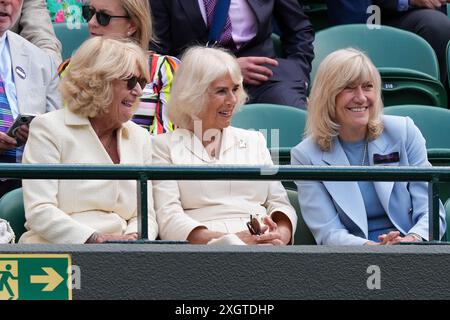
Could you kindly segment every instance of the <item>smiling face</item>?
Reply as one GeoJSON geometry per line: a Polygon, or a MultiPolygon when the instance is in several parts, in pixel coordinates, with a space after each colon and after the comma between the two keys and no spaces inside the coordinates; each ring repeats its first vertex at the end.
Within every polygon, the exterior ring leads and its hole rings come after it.
{"type": "Polygon", "coordinates": [[[0,36],[2,36],[5,32],[11,28],[18,18],[20,14],[23,0],[0,0],[0,36]]]}
{"type": "Polygon", "coordinates": [[[220,77],[211,83],[206,93],[208,96],[205,110],[198,116],[202,122],[202,126],[203,132],[209,129],[217,129],[221,130],[229,126],[230,126],[233,112],[237,102],[237,93],[240,87],[240,83],[234,83],[230,75],[228,73],[227,75],[220,77]]]}
{"type": "Polygon", "coordinates": [[[361,140],[365,138],[371,112],[372,112],[377,98],[376,91],[372,82],[370,81],[364,81],[366,82],[351,84],[347,85],[336,97],[335,110],[335,121],[341,126],[339,130],[339,136],[345,141],[354,141],[361,140]]]}
{"type": "MultiPolygon", "coordinates": [[[[113,88],[113,101],[109,108],[109,112],[105,113],[100,116],[105,126],[115,128],[119,128],[124,123],[130,120],[134,114],[136,110],[139,103],[139,97],[144,93],[138,82],[132,90],[127,88],[127,80],[115,80],[112,82],[113,88]]],[[[136,75],[140,75],[137,72],[136,75]]]]}
{"type": "MultiPolygon", "coordinates": [[[[136,32],[136,28],[135,23],[131,19],[121,18],[111,18],[108,25],[104,26],[100,25],[97,20],[95,15],[88,21],[88,25],[89,31],[91,36],[106,36],[129,37],[136,32]]],[[[107,14],[111,16],[128,16],[121,4],[121,1],[117,0],[92,0],[88,5],[93,8],[98,12],[102,12],[107,14]]]]}

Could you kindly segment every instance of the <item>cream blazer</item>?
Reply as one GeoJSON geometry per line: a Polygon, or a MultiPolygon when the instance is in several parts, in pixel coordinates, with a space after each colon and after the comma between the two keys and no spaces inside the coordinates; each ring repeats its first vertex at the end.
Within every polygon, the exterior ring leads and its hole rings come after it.
{"type": "MultiPolygon", "coordinates": [[[[291,221],[294,233],[296,228],[297,218],[294,208],[290,204],[285,190],[279,181],[193,181],[181,180],[179,181],[153,181],[154,198],[160,238],[170,240],[186,240],[191,231],[198,226],[206,226],[209,230],[231,233],[247,230],[246,223],[249,219],[249,214],[271,214],[276,211],[284,212],[291,221]]],[[[258,132],[229,127],[224,130],[218,159],[211,159],[199,139],[190,130],[180,129],[153,137],[153,160],[154,164],[203,165],[271,165],[272,161],[263,135],[258,132]]]]}
{"type": "MultiPolygon", "coordinates": [[[[21,236],[19,243],[40,243],[79,244],[84,243],[95,231],[103,233],[120,235],[137,232],[137,181],[84,180],[80,171],[80,180],[23,180],[23,189],[27,232],[21,236]]],[[[23,155],[23,163],[108,164],[114,164],[101,143],[87,118],[79,116],[65,108],[36,117],[31,124],[29,137],[23,155]]],[[[151,164],[151,136],[146,131],[128,120],[117,132],[120,164],[151,164]]],[[[158,233],[153,204],[151,183],[148,195],[148,211],[149,239],[155,239],[158,233]]]]}

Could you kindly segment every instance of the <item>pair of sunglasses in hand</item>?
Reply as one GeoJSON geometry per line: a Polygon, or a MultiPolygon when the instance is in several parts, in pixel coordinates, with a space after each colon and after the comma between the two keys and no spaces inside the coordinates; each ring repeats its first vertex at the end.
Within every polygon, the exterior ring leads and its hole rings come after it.
{"type": "Polygon", "coordinates": [[[246,224],[249,230],[252,235],[260,235],[262,232],[262,224],[258,218],[257,217],[257,216],[250,215],[250,222],[249,220],[246,224]]]}

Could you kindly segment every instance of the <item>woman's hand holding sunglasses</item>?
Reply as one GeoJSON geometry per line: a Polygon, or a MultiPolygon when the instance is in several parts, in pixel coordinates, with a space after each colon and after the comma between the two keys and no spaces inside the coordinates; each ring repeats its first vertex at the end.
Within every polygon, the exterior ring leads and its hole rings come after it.
{"type": "Polygon", "coordinates": [[[263,244],[280,245],[284,245],[285,243],[283,240],[283,234],[282,234],[280,229],[276,223],[274,222],[270,216],[265,216],[263,220],[264,222],[264,230],[261,234],[256,236],[256,240],[257,244],[263,244]]]}

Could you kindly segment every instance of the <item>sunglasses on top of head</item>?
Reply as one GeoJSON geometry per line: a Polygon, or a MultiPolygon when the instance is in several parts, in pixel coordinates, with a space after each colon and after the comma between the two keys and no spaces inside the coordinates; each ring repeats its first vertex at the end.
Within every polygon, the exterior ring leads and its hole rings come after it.
{"type": "Polygon", "coordinates": [[[128,16],[113,16],[101,11],[96,11],[96,9],[90,6],[86,5],[85,5],[83,6],[82,7],[82,15],[84,19],[88,22],[89,22],[95,14],[96,18],[96,19],[98,23],[102,26],[107,26],[112,18],[117,18],[130,19],[130,17],[128,16]]]}
{"type": "Polygon", "coordinates": [[[139,77],[133,75],[129,78],[123,80],[127,82],[127,89],[129,90],[133,90],[135,87],[138,82],[142,90],[144,89],[147,83],[147,81],[145,78],[139,77]]]}

